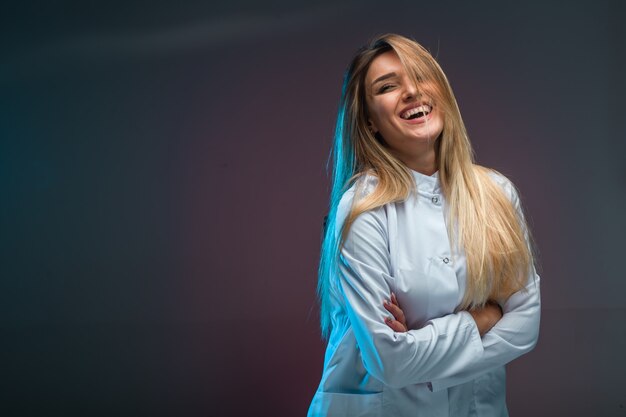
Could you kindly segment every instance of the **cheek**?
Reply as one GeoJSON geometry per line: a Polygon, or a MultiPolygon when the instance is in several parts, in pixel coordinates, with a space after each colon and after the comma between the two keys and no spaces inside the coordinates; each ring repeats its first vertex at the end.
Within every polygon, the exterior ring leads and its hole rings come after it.
{"type": "Polygon", "coordinates": [[[373,123],[379,126],[384,123],[384,114],[382,110],[378,104],[373,104],[367,107],[369,107],[369,117],[373,123]]]}
{"type": "Polygon", "coordinates": [[[437,119],[440,131],[441,130],[443,130],[445,126],[445,122],[442,114],[440,112],[437,116],[437,119]]]}
{"type": "Polygon", "coordinates": [[[388,123],[391,118],[393,117],[394,113],[394,107],[388,103],[383,102],[375,103],[375,107],[373,109],[379,121],[384,123],[388,123]]]}
{"type": "Polygon", "coordinates": [[[395,98],[390,94],[388,94],[383,97],[378,97],[368,102],[369,116],[372,121],[383,133],[394,125],[393,120],[395,113],[395,109],[396,103],[395,98]]]}

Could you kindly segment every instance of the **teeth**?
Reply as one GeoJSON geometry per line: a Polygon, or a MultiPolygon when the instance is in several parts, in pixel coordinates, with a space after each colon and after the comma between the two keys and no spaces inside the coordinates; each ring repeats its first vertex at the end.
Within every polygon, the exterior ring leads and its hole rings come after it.
{"type": "Polygon", "coordinates": [[[432,110],[430,106],[426,105],[422,105],[408,110],[402,114],[401,113],[401,117],[404,119],[408,119],[412,116],[416,114],[421,112],[424,116],[429,114],[432,110]]]}

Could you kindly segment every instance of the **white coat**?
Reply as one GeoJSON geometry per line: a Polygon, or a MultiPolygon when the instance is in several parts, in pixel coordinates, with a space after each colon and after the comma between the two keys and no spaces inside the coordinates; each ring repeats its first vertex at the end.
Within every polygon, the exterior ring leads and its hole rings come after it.
{"type": "MultiPolygon", "coordinates": [[[[331,290],[332,310],[332,328],[325,356],[322,378],[309,409],[308,417],[321,416],[426,416],[483,417],[508,415],[505,400],[505,364],[531,350],[537,342],[540,314],[539,278],[533,266],[525,289],[512,295],[502,306],[503,316],[492,329],[481,338],[472,316],[466,311],[454,312],[464,294],[466,283],[466,264],[463,252],[451,250],[445,220],[446,203],[441,192],[437,174],[428,176],[412,171],[418,189],[406,201],[389,204],[362,214],[353,223],[341,252],[337,285],[331,290]],[[391,314],[383,308],[383,301],[394,291],[411,330],[397,334],[383,322],[391,314]]],[[[354,186],[343,195],[338,209],[336,234],[350,209],[355,191],[354,186]]],[[[513,186],[505,177],[494,173],[492,177],[505,191],[521,215],[519,199],[513,186]]],[[[370,192],[376,186],[376,177],[368,176],[365,180],[364,193],[370,192]]]]}

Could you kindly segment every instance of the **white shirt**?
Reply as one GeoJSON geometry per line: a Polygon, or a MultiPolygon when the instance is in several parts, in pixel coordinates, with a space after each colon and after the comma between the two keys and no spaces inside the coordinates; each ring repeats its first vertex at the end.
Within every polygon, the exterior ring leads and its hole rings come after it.
{"type": "MultiPolygon", "coordinates": [[[[332,327],[325,356],[322,379],[310,406],[308,416],[447,416],[508,416],[505,399],[505,364],[532,349],[537,342],[540,314],[539,278],[533,266],[525,289],[512,295],[502,306],[503,316],[492,329],[481,338],[472,316],[466,311],[455,312],[466,290],[466,262],[462,251],[451,248],[446,226],[446,206],[437,175],[428,176],[412,171],[416,184],[416,192],[403,202],[392,203],[359,215],[350,229],[341,252],[338,282],[331,291],[332,327]],[[392,290],[396,295],[411,330],[397,334],[383,322],[391,314],[383,308],[383,300],[389,300],[392,290]]],[[[343,196],[338,208],[336,234],[350,210],[355,191],[354,185],[343,196]]],[[[517,193],[508,179],[494,172],[492,177],[505,191],[522,216],[517,193]]],[[[363,193],[371,192],[376,185],[376,178],[368,175],[363,193]]]]}

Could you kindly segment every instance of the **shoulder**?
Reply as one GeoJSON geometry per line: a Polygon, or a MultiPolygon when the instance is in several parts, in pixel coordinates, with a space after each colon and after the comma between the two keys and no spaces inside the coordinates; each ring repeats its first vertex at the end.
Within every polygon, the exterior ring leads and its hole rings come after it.
{"type": "Polygon", "coordinates": [[[357,177],[353,183],[345,193],[342,199],[353,199],[357,196],[357,199],[361,199],[372,193],[376,188],[378,184],[379,180],[377,176],[372,173],[366,172],[357,177]]]}
{"type": "Polygon", "coordinates": [[[488,177],[494,183],[499,186],[499,187],[513,204],[515,207],[519,207],[519,194],[517,189],[511,180],[501,173],[496,170],[491,168],[487,168],[479,165],[474,165],[477,171],[488,177]]]}
{"type": "Polygon", "coordinates": [[[344,219],[351,209],[354,203],[366,197],[374,191],[378,183],[378,178],[374,175],[370,173],[364,173],[356,179],[352,185],[343,194],[338,205],[338,218],[339,220],[343,214],[344,219]]]}
{"type": "MultiPolygon", "coordinates": [[[[379,179],[374,175],[369,173],[365,173],[358,177],[350,187],[342,196],[337,207],[336,220],[337,229],[340,229],[352,210],[355,204],[369,195],[376,189],[379,179]]],[[[362,227],[366,227],[376,225],[378,229],[386,222],[385,205],[374,209],[368,210],[360,214],[351,225],[350,230],[358,230],[362,227]]]]}

